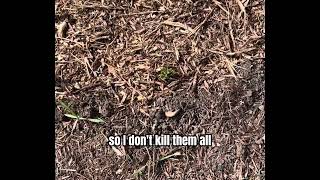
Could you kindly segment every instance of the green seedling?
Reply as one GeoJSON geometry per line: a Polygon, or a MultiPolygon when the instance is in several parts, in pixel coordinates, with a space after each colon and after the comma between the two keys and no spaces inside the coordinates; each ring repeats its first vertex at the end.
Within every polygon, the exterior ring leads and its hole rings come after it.
{"type": "Polygon", "coordinates": [[[101,123],[105,121],[100,118],[85,118],[77,116],[70,114],[64,114],[65,116],[70,118],[73,119],[82,120],[86,120],[96,123],[101,123]]]}
{"type": "Polygon", "coordinates": [[[67,117],[72,119],[81,120],[86,120],[96,123],[100,123],[104,122],[104,120],[100,118],[85,118],[81,117],[74,112],[70,107],[61,101],[59,101],[59,102],[66,112],[69,112],[65,114],[63,114],[67,117]]]}
{"type": "Polygon", "coordinates": [[[68,105],[61,101],[59,101],[60,105],[64,108],[64,110],[70,114],[74,115],[75,117],[76,115],[76,114],[68,105]]]}
{"type": "Polygon", "coordinates": [[[176,73],[172,68],[164,67],[160,70],[159,78],[162,80],[166,81],[172,77],[172,76],[176,74],[176,73]]]}

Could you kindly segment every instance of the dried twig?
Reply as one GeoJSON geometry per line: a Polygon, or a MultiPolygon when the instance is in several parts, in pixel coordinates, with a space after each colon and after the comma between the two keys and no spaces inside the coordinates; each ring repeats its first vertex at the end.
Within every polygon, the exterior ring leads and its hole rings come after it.
{"type": "Polygon", "coordinates": [[[245,18],[243,19],[246,19],[246,13],[245,8],[241,1],[240,0],[236,0],[238,5],[239,5],[241,12],[238,14],[237,18],[241,18],[240,17],[242,14],[243,13],[245,18]]]}
{"type": "Polygon", "coordinates": [[[116,7],[107,6],[99,5],[83,5],[78,8],[89,9],[98,9],[113,10],[125,10],[124,8],[116,7]]]}
{"type": "Polygon", "coordinates": [[[142,15],[149,14],[162,12],[164,11],[146,11],[144,12],[131,13],[127,14],[119,14],[115,16],[127,16],[142,15]]]}
{"type": "Polygon", "coordinates": [[[195,30],[186,25],[179,22],[175,22],[168,20],[164,21],[163,20],[162,24],[173,26],[182,28],[189,31],[189,32],[194,34],[195,32],[195,30]]]}
{"type": "Polygon", "coordinates": [[[233,33],[232,24],[230,23],[232,23],[230,19],[229,21],[229,37],[228,35],[229,39],[230,48],[231,52],[234,52],[236,47],[235,42],[234,36],[233,33]]]}

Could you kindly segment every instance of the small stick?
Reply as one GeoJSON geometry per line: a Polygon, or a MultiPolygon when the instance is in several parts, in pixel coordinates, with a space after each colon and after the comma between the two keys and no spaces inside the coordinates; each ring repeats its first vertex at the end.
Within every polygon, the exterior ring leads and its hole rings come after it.
{"type": "Polygon", "coordinates": [[[164,21],[161,23],[164,24],[168,25],[182,28],[189,31],[191,33],[195,33],[195,30],[186,25],[179,22],[175,22],[168,20],[164,21]]]}
{"type": "Polygon", "coordinates": [[[229,41],[231,52],[234,52],[235,50],[235,42],[234,38],[233,31],[231,23],[231,20],[229,20],[229,41]]]}
{"type": "Polygon", "coordinates": [[[141,15],[154,13],[159,12],[164,12],[162,11],[147,11],[143,12],[134,13],[126,14],[120,14],[115,16],[128,16],[141,15]]]}
{"type": "Polygon", "coordinates": [[[126,10],[124,8],[112,7],[105,6],[93,5],[83,5],[78,8],[96,9],[100,9],[113,10],[126,10]]]}

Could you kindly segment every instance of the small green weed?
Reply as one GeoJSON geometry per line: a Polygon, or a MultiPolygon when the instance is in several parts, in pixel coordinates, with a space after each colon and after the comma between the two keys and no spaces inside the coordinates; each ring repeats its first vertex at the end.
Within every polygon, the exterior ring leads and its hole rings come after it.
{"type": "Polygon", "coordinates": [[[160,70],[159,78],[164,81],[166,81],[173,77],[173,75],[177,74],[176,73],[172,68],[164,67],[160,70]]]}
{"type": "Polygon", "coordinates": [[[79,120],[86,120],[96,123],[100,123],[104,122],[104,120],[100,118],[85,118],[81,117],[74,112],[70,107],[70,106],[61,101],[59,101],[60,104],[64,109],[67,113],[65,114],[64,115],[69,118],[79,120]]]}

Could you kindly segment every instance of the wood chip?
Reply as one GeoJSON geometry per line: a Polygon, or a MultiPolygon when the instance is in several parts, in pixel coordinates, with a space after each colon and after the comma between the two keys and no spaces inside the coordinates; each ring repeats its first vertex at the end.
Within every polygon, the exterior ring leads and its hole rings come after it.
{"type": "Polygon", "coordinates": [[[140,65],[135,66],[135,70],[148,70],[151,68],[149,66],[142,64],[138,64],[140,65]]]}
{"type": "Polygon", "coordinates": [[[127,98],[127,94],[123,91],[121,91],[120,93],[122,96],[122,100],[121,98],[120,104],[124,104],[123,103],[126,99],[127,98]]]}
{"type": "Polygon", "coordinates": [[[140,108],[139,111],[143,114],[149,117],[151,116],[146,112],[146,110],[140,108]]]}
{"type": "Polygon", "coordinates": [[[57,31],[58,37],[65,37],[66,36],[67,22],[66,21],[62,22],[59,26],[58,24],[57,31]]]}
{"type": "Polygon", "coordinates": [[[179,61],[179,52],[175,44],[174,43],[175,52],[176,60],[179,61]]]}
{"type": "Polygon", "coordinates": [[[117,75],[116,71],[114,67],[110,65],[106,65],[108,66],[108,72],[111,74],[116,77],[117,75]]]}
{"type": "Polygon", "coordinates": [[[119,147],[121,148],[119,149],[114,146],[112,146],[112,150],[117,154],[115,155],[121,156],[125,156],[126,154],[125,150],[123,146],[119,147]]]}
{"type": "Polygon", "coordinates": [[[122,173],[123,170],[122,169],[118,169],[116,172],[117,175],[122,173]]]}
{"type": "Polygon", "coordinates": [[[205,82],[204,80],[204,85],[205,89],[209,92],[209,85],[206,80],[205,82]]]}

